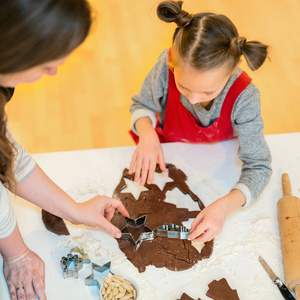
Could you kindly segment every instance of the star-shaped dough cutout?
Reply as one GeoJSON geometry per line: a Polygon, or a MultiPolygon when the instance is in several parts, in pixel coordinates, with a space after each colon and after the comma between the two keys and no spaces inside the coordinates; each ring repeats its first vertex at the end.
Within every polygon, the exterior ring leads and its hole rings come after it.
{"type": "Polygon", "coordinates": [[[124,177],[124,180],[126,184],[126,186],[122,191],[121,193],[131,193],[134,197],[137,201],[139,197],[141,192],[146,191],[150,191],[146,187],[141,185],[137,182],[131,180],[124,177]]]}
{"type": "Polygon", "coordinates": [[[167,172],[159,172],[161,173],[155,172],[154,174],[152,184],[154,184],[158,186],[161,191],[164,189],[165,184],[169,182],[173,182],[174,181],[173,179],[169,177],[169,171],[167,167],[167,172]]]}

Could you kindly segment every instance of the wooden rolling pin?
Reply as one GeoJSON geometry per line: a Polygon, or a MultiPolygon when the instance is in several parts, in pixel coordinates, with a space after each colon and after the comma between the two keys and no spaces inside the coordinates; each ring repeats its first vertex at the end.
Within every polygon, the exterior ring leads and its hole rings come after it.
{"type": "Polygon", "coordinates": [[[280,232],[281,241],[281,245],[283,260],[285,277],[286,285],[290,290],[295,290],[296,298],[298,300],[300,300],[300,199],[294,196],[292,197],[290,180],[288,174],[284,173],[282,176],[282,181],[283,197],[279,200],[277,204],[279,228],[280,232]]]}

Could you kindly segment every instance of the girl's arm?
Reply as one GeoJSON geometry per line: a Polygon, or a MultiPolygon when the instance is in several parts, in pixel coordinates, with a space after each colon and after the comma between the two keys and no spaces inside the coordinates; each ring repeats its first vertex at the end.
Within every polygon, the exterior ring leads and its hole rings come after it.
{"type": "Polygon", "coordinates": [[[229,194],[217,200],[202,210],[192,224],[191,231],[193,231],[189,238],[196,242],[205,242],[211,239],[221,232],[226,218],[228,215],[241,206],[246,206],[258,198],[269,180],[272,172],[271,163],[271,155],[263,134],[263,122],[260,109],[260,97],[258,89],[251,83],[247,88],[240,96],[235,105],[232,116],[234,133],[238,136],[239,142],[239,146],[238,155],[243,164],[240,178],[229,194]]]}
{"type": "Polygon", "coordinates": [[[131,126],[133,131],[138,134],[136,123],[139,119],[147,117],[151,120],[152,127],[155,128],[156,124],[156,113],[162,113],[165,111],[166,107],[168,92],[168,58],[168,49],[165,49],[161,54],[158,59],[156,63],[149,72],[145,78],[142,84],[140,91],[132,97],[132,105],[130,106],[131,120],[131,126]]]}
{"type": "Polygon", "coordinates": [[[243,163],[240,177],[234,188],[241,190],[244,194],[246,198],[246,206],[258,198],[269,181],[272,171],[271,162],[272,160],[269,148],[265,140],[263,130],[264,126],[261,114],[260,93],[253,83],[250,84],[237,101],[232,114],[233,124],[234,131],[238,138],[239,142],[238,157],[243,163]]]}
{"type": "Polygon", "coordinates": [[[129,170],[130,175],[135,171],[135,181],[140,181],[141,186],[145,184],[146,180],[151,185],[157,162],[158,162],[162,171],[166,171],[162,148],[158,137],[155,130],[157,113],[162,113],[163,117],[166,106],[168,91],[168,48],[161,53],[161,54],[156,63],[147,75],[143,83],[140,91],[131,98],[133,102],[130,108],[132,123],[132,129],[139,137],[139,143],[132,157],[129,170]]]}

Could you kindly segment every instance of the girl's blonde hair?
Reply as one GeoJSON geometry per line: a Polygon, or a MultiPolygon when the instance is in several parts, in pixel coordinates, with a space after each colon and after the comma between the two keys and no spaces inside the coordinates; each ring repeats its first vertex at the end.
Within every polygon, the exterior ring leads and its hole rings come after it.
{"type": "Polygon", "coordinates": [[[264,62],[268,56],[269,46],[257,41],[247,41],[245,37],[240,37],[237,29],[230,19],[223,15],[211,13],[199,13],[194,15],[190,14],[182,9],[183,1],[162,1],[157,8],[157,14],[160,19],[168,23],[175,22],[178,26],[175,31],[173,38],[172,53],[172,65],[175,66],[182,60],[198,70],[208,70],[228,63],[229,72],[235,69],[239,62],[243,54],[248,65],[251,70],[257,70],[264,62]]]}

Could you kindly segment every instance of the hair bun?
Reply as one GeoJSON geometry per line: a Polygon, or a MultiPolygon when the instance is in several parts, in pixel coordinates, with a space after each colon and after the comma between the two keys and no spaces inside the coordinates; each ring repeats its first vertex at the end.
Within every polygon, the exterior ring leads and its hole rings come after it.
{"type": "Polygon", "coordinates": [[[182,5],[183,1],[163,1],[158,5],[157,10],[157,14],[160,19],[168,23],[175,22],[180,29],[189,25],[193,19],[193,15],[183,10],[182,9],[182,5]]]}

